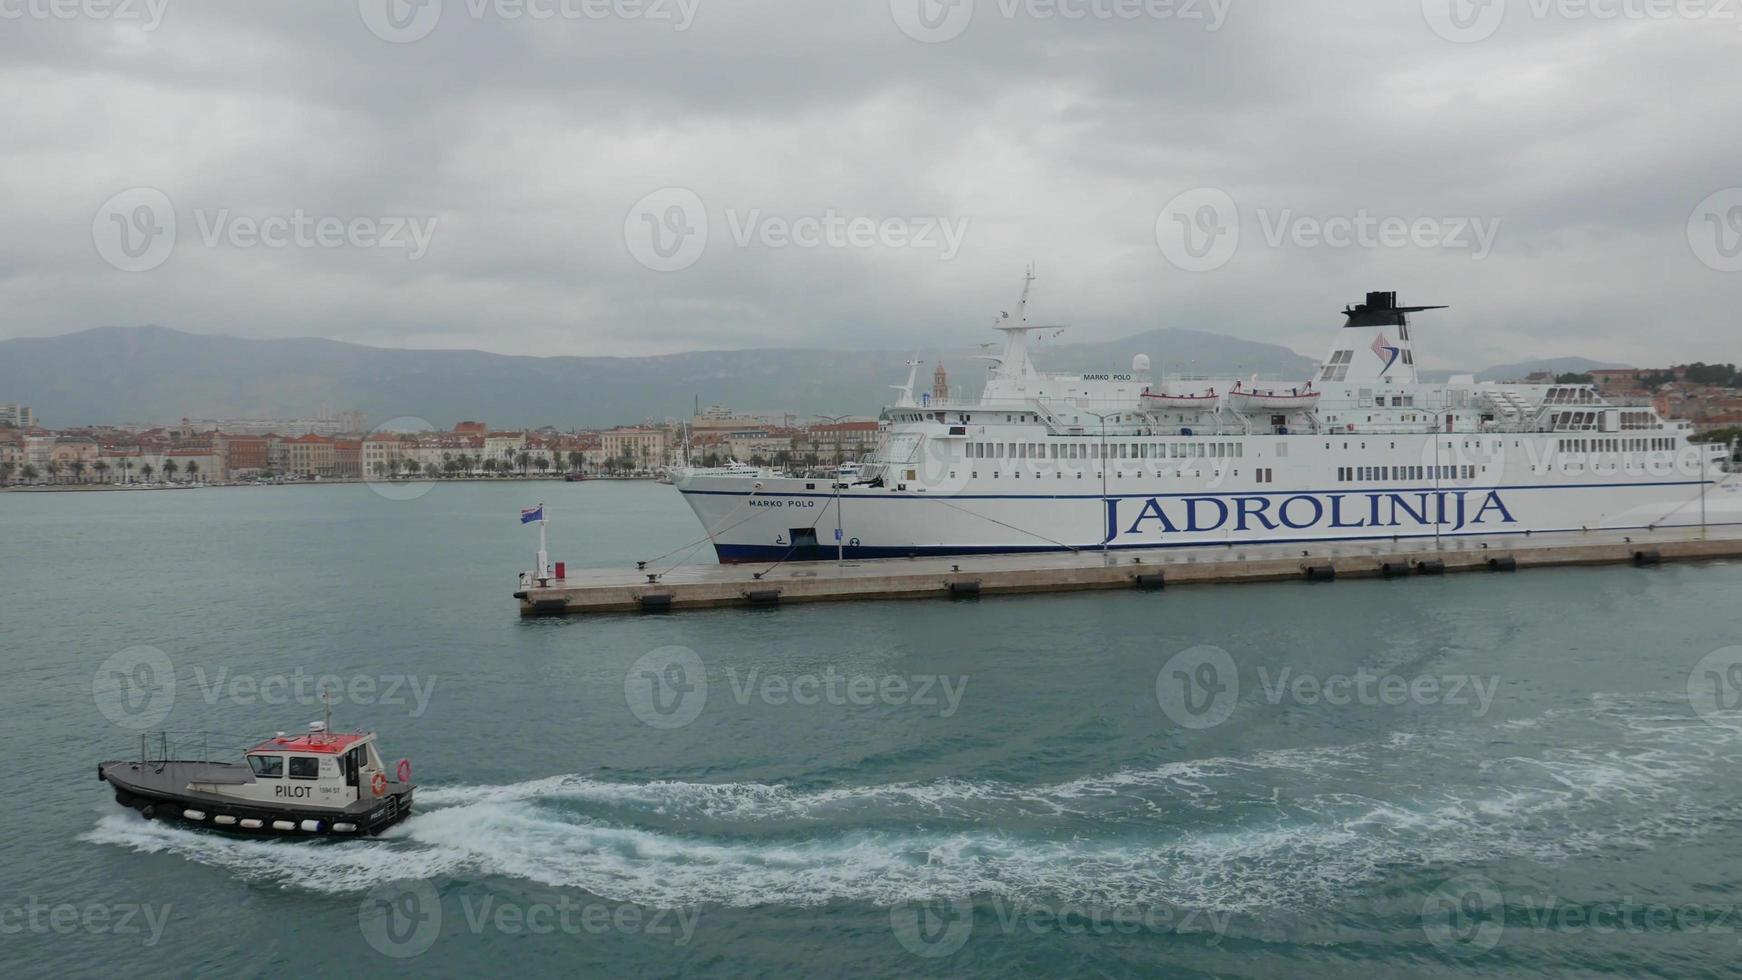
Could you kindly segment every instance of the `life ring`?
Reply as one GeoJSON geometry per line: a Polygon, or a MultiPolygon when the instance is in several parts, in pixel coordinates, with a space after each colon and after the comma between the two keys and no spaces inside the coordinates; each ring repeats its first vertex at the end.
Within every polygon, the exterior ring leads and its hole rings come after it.
{"type": "Polygon", "coordinates": [[[397,762],[396,771],[398,781],[404,783],[409,783],[411,778],[412,768],[408,758],[403,758],[397,762]]]}
{"type": "Polygon", "coordinates": [[[384,773],[378,771],[371,777],[371,788],[376,796],[385,795],[388,785],[388,781],[384,773]]]}

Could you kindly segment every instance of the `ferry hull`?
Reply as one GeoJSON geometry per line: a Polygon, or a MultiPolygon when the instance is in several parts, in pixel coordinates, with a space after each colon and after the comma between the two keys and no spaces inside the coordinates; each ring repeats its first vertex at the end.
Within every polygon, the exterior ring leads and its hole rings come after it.
{"type": "Polygon", "coordinates": [[[682,488],[685,498],[711,535],[720,562],[803,561],[1039,552],[1146,549],[1214,545],[1299,543],[1709,526],[1742,525],[1742,487],[1734,476],[1706,481],[1702,511],[1702,480],[1670,478],[1638,483],[1506,483],[1487,486],[1441,484],[1355,485],[1297,491],[1261,488],[1184,490],[1177,483],[1135,491],[1128,484],[1110,494],[966,493],[948,496],[860,487],[837,495],[806,488],[804,481],[763,480],[760,489],[722,484],[682,488]]]}

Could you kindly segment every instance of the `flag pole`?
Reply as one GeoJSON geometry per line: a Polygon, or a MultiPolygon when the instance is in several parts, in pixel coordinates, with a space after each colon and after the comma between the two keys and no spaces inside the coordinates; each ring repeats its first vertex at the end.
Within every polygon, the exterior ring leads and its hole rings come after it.
{"type": "Polygon", "coordinates": [[[547,520],[544,501],[539,504],[540,543],[537,556],[538,578],[547,580],[550,576],[550,568],[548,560],[546,533],[547,520]]]}

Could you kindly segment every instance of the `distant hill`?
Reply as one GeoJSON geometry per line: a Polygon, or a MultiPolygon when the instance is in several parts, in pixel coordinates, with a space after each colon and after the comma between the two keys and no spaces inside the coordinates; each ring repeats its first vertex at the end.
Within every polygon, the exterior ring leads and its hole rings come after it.
{"type": "Polygon", "coordinates": [[[1628,365],[1596,361],[1580,357],[1560,357],[1543,359],[1493,366],[1483,370],[1427,371],[1420,372],[1424,381],[1443,381],[1456,374],[1474,374],[1478,381],[1505,381],[1520,380],[1537,371],[1547,371],[1555,374],[1572,373],[1586,373],[1592,370],[1617,369],[1629,367],[1628,365]]]}
{"type": "MultiPolygon", "coordinates": [[[[904,381],[911,352],[778,349],[697,352],[648,357],[525,357],[480,352],[383,349],[321,339],[262,340],[192,334],[158,326],[97,328],[60,336],[0,341],[0,400],[30,404],[43,424],[56,427],[101,423],[171,423],[181,418],[308,417],[324,404],[333,411],[361,410],[375,423],[406,415],[446,427],[468,418],[503,427],[551,424],[562,428],[599,426],[690,414],[694,399],[746,411],[873,415],[892,398],[889,386],[904,381]]],[[[1313,363],[1287,348],[1190,330],[1157,330],[1105,343],[1037,345],[1033,357],[1041,369],[1105,371],[1127,369],[1134,354],[1149,353],[1156,370],[1259,373],[1304,378],[1313,363]]],[[[979,348],[918,352],[925,361],[920,388],[930,390],[932,366],[941,358],[957,391],[977,392],[985,374],[979,348]]]]}
{"type": "MultiPolygon", "coordinates": [[[[911,352],[785,348],[695,352],[649,357],[512,357],[477,351],[384,349],[322,339],[263,340],[192,334],[158,326],[97,328],[60,336],[0,341],[0,401],[29,404],[45,425],[57,427],[102,423],[172,423],[182,418],[309,417],[324,405],[334,412],[358,410],[375,423],[407,415],[444,428],[469,418],[501,427],[590,427],[689,415],[695,399],[748,412],[872,415],[891,399],[890,385],[904,381],[911,352]]],[[[1154,372],[1309,378],[1315,362],[1287,348],[1194,330],[1159,329],[1112,341],[1091,343],[1039,342],[1032,353],[1043,371],[1125,371],[1136,354],[1149,354],[1154,372]]],[[[978,357],[996,348],[924,350],[919,389],[930,390],[932,366],[942,360],[957,394],[977,394],[987,365],[978,357]]],[[[1537,370],[1580,371],[1617,366],[1573,356],[1497,366],[1476,373],[1480,380],[1515,380],[1537,370]]],[[[1470,371],[1423,372],[1431,381],[1470,371]]]]}

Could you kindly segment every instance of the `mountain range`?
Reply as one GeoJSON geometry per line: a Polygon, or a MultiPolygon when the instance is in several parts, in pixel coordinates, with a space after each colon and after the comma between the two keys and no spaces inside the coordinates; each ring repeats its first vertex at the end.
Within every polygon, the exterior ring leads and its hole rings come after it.
{"type": "MultiPolygon", "coordinates": [[[[567,430],[689,415],[695,403],[728,405],[740,412],[872,415],[892,398],[890,386],[905,379],[912,352],[782,348],[694,352],[644,357],[510,356],[471,350],[384,349],[324,339],[253,339],[189,333],[159,326],[95,328],[59,336],[0,340],[0,401],[29,404],[42,424],[53,428],[90,424],[169,424],[181,419],[311,417],[321,408],[362,411],[373,424],[408,416],[444,428],[471,418],[501,429],[551,424],[567,430]]],[[[1032,350],[1037,367],[1058,372],[1125,370],[1136,353],[1152,355],[1154,371],[1308,378],[1315,361],[1285,347],[1186,329],[1160,329],[1101,343],[1041,343],[1032,350]]],[[[932,366],[942,361],[958,394],[977,392],[989,347],[923,351],[919,390],[930,391],[932,366]]],[[[1586,370],[1598,363],[1565,357],[1554,361],[1500,366],[1479,374],[1485,379],[1516,378],[1542,365],[1555,370],[1586,370]]]]}

